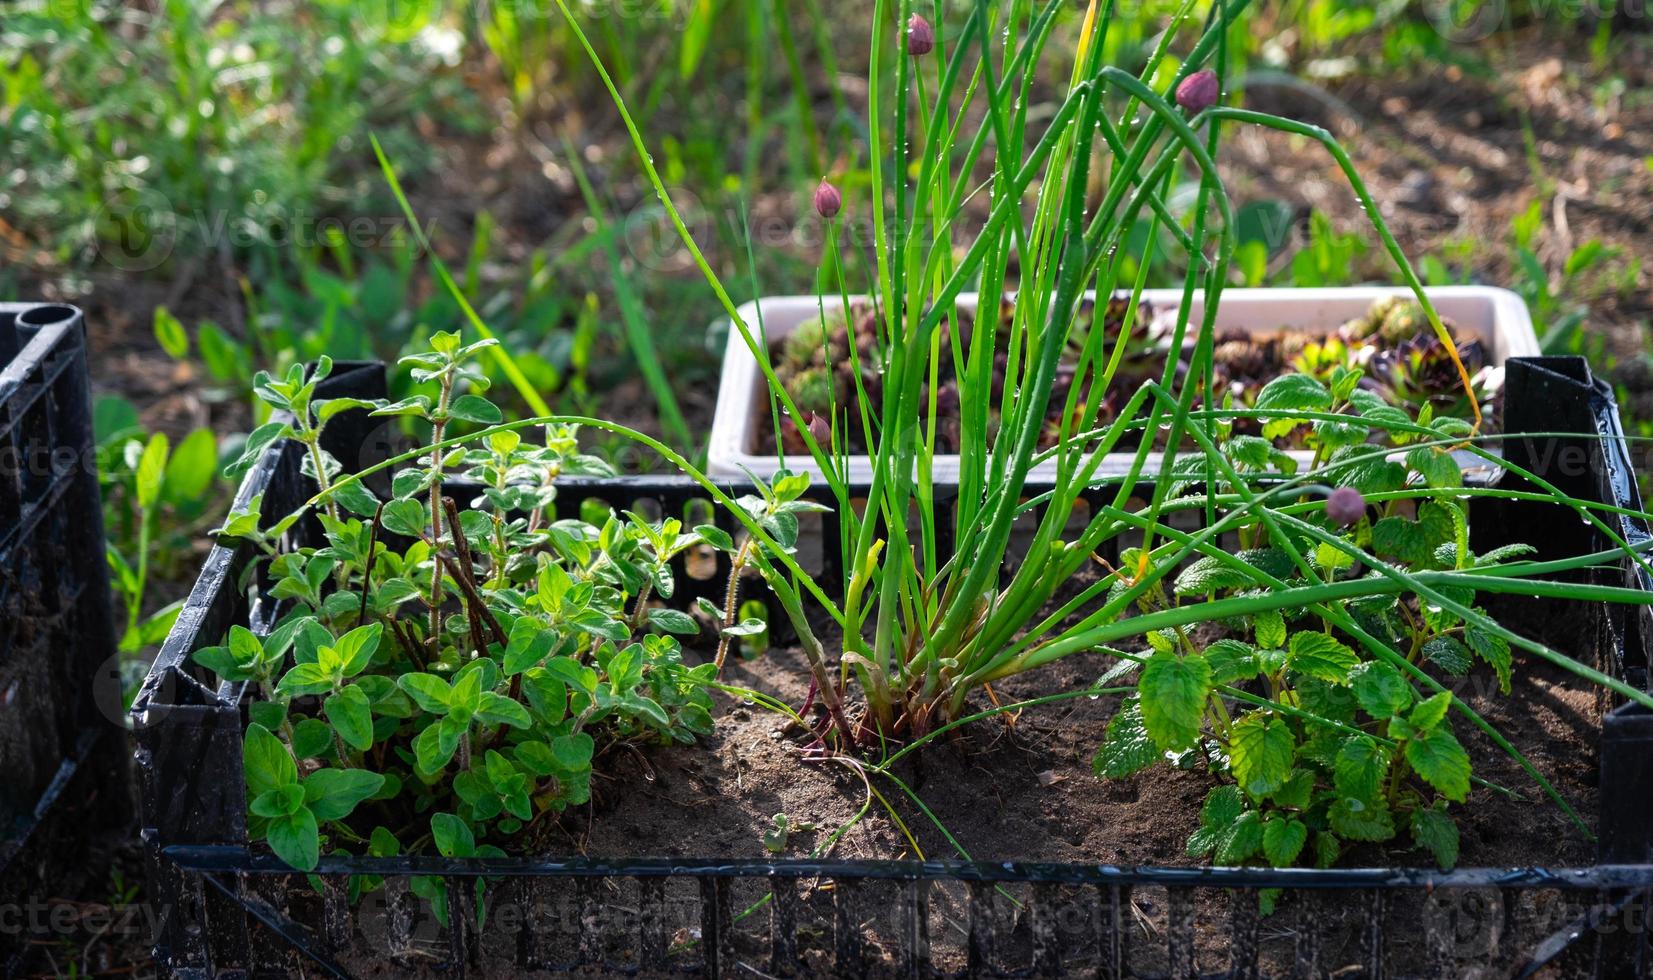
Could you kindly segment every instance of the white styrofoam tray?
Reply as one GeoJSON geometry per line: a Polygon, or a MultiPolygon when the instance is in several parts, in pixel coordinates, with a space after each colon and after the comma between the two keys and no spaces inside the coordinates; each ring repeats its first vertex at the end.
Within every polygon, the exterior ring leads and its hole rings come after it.
{"type": "MultiPolygon", "coordinates": [[[[749,473],[767,479],[782,467],[779,456],[758,453],[760,426],[770,426],[771,418],[763,375],[738,330],[730,327],[708,452],[708,474],[717,479],[741,479],[749,473]]],[[[1409,296],[1411,291],[1393,286],[1307,289],[1225,288],[1216,324],[1218,331],[1235,329],[1264,333],[1290,328],[1328,335],[1348,320],[1365,314],[1375,300],[1388,295],[1409,296]]],[[[1541,353],[1525,302],[1509,290],[1483,286],[1451,286],[1426,289],[1441,316],[1454,322],[1461,335],[1476,334],[1485,344],[1490,366],[1501,366],[1508,358],[1541,353]]],[[[822,303],[816,296],[765,297],[740,308],[739,314],[753,331],[760,320],[772,345],[818,314],[822,303]]],[[[1146,290],[1143,297],[1156,312],[1174,309],[1183,296],[1180,290],[1146,290]]],[[[957,483],[958,456],[935,456],[933,481],[943,485],[957,483]]],[[[1098,470],[1100,477],[1127,474],[1135,454],[1127,452],[1108,455],[1098,470]]],[[[848,457],[848,478],[852,483],[869,481],[873,463],[865,454],[848,457]]],[[[820,479],[820,470],[807,455],[786,455],[786,468],[820,479]]],[[[1033,469],[1033,480],[1054,478],[1054,462],[1033,469]]],[[[1195,295],[1191,322],[1197,324],[1202,314],[1203,296],[1195,295]]],[[[960,308],[975,309],[977,296],[963,293],[959,299],[960,308]]],[[[1150,454],[1146,472],[1157,473],[1160,454],[1150,454]]],[[[829,313],[842,308],[839,299],[826,299],[823,306],[829,313]]],[[[1300,452],[1302,463],[1311,456],[1300,452]]]]}

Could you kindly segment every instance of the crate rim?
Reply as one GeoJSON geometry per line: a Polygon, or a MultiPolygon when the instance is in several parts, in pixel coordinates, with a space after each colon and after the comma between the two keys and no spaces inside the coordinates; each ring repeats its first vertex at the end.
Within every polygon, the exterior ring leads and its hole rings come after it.
{"type": "MultiPolygon", "coordinates": [[[[1469,866],[1449,870],[1400,866],[1320,869],[1206,865],[1118,865],[1069,862],[863,859],[843,858],[806,859],[637,857],[633,858],[443,858],[432,854],[382,858],[324,856],[312,874],[324,877],[371,875],[386,877],[424,876],[450,878],[533,877],[562,878],[598,877],[845,878],[873,880],[1100,885],[1124,884],[1222,888],[1304,888],[1342,890],[1384,888],[1562,888],[1576,890],[1653,888],[1653,864],[1608,864],[1555,868],[1536,866],[1469,866]]],[[[228,873],[286,877],[298,873],[274,856],[236,845],[169,845],[160,852],[183,870],[205,874],[228,873]]]]}

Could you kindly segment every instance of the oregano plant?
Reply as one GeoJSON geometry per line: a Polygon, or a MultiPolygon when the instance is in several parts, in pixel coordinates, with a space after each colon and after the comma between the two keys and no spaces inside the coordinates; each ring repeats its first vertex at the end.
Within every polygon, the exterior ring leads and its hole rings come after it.
{"type": "MultiPolygon", "coordinates": [[[[674,605],[674,560],[692,548],[741,549],[717,527],[685,528],[680,520],[600,509],[560,510],[556,482],[564,475],[613,475],[605,463],[580,452],[574,424],[545,424],[539,441],[507,427],[470,362],[492,342],[464,345],[456,334],[436,334],[428,350],[404,359],[416,383],[432,390],[397,401],[316,398],[328,362],[276,379],[260,374],[256,388],[278,415],[254,434],[232,472],[242,472],[286,438],[299,442],[323,506],[264,521],[261,498],[228,518],[219,536],[259,548],[270,597],[282,612],[266,636],[235,625],[220,646],[199,650],[195,662],[250,690],[245,759],[250,834],[295,868],[312,871],[322,855],[435,853],[459,857],[500,853],[499,844],[543,819],[590,800],[593,768],[617,746],[691,741],[711,730],[713,663],[686,665],[680,640],[709,621],[741,635],[733,618],[738,592],[700,618],[674,605]],[[322,433],[347,408],[425,428],[431,441],[391,474],[389,496],[379,499],[324,451],[322,433]],[[290,533],[304,514],[313,512],[323,534],[320,546],[292,547],[290,533]]],[[[803,484],[782,481],[745,501],[755,519],[795,542],[803,484]]],[[[435,881],[415,884],[445,911],[445,892],[435,881]]]]}

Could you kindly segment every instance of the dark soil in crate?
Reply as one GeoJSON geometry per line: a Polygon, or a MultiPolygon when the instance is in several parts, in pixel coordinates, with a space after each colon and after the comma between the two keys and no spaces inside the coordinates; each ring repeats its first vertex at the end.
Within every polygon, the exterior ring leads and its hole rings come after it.
{"type": "MultiPolygon", "coordinates": [[[[1090,762],[1119,699],[1082,697],[1025,711],[1011,724],[1000,717],[968,725],[957,739],[941,739],[901,766],[899,774],[971,858],[1120,865],[1194,865],[1183,850],[1213,779],[1203,773],[1158,767],[1127,779],[1107,781],[1094,777],[1090,762]]],[[[847,762],[803,761],[807,736],[778,716],[751,704],[732,704],[717,720],[717,732],[702,745],[616,753],[600,761],[594,804],[544,829],[526,850],[547,855],[764,857],[774,814],[784,813],[793,827],[780,856],[807,857],[867,806],[867,784],[847,762]]],[[[1543,660],[1517,657],[1513,694],[1500,696],[1489,670],[1472,673],[1457,692],[1513,742],[1593,826],[1597,799],[1597,739],[1603,702],[1589,686],[1543,660]]],[[[1480,786],[1457,812],[1463,836],[1460,864],[1466,867],[1584,866],[1594,862],[1594,846],[1499,748],[1460,720],[1455,727],[1474,758],[1475,774],[1520,793],[1512,800],[1480,786]]],[[[1498,954],[1513,964],[1540,939],[1578,913],[1581,906],[1553,892],[1429,895],[1415,890],[1392,893],[1385,950],[1396,975],[1436,975],[1425,935],[1445,911],[1466,914],[1475,927],[1451,947],[1472,963],[1492,955],[1505,926],[1525,940],[1498,954]]],[[[1298,922],[1313,922],[1323,936],[1322,967],[1358,964],[1360,932],[1371,920],[1370,893],[1303,892],[1286,896],[1263,925],[1263,963],[1283,964],[1293,954],[1298,922]]],[[[888,779],[872,782],[901,818],[899,824],[877,799],[825,856],[873,859],[960,858],[945,834],[888,779]]],[[[1595,662],[1594,633],[1584,608],[1532,602],[1494,607],[1504,620],[1585,662],[1595,662]]],[[[808,688],[805,662],[797,649],[780,649],[746,662],[731,660],[726,680],[800,705],[808,688]]],[[[932,890],[930,931],[935,965],[946,972],[966,965],[967,887],[951,883],[932,890]]],[[[1138,886],[1127,912],[1134,919],[1132,969],[1150,973],[1166,971],[1167,892],[1138,886]]],[[[1005,683],[995,691],[1004,703],[1088,687],[1113,663],[1109,658],[1080,656],[1005,683]]],[[[1226,968],[1230,898],[1214,888],[1194,901],[1199,966],[1203,971],[1226,968]]],[[[889,897],[869,896],[864,932],[872,962],[890,966],[898,957],[893,883],[889,897]]],[[[1010,886],[993,904],[1002,921],[998,954],[1006,966],[1028,963],[1028,930],[1011,898],[1026,899],[1027,886],[1010,886]]],[[[800,947],[830,973],[832,946],[830,895],[810,881],[800,883],[802,900],[828,928],[800,935],[800,947]]],[[[1428,867],[1423,851],[1373,845],[1344,853],[1343,867],[1428,867]]],[[[1094,943],[1095,892],[1075,889],[1073,954],[1080,962],[1094,943]]],[[[758,906],[737,950],[762,967],[768,955],[769,911],[758,906]]],[[[735,882],[735,912],[763,899],[768,882],[735,882]]],[[[627,907],[627,882],[606,899],[610,908],[627,907]]],[[[675,926],[680,939],[694,935],[693,914],[675,926]]]]}

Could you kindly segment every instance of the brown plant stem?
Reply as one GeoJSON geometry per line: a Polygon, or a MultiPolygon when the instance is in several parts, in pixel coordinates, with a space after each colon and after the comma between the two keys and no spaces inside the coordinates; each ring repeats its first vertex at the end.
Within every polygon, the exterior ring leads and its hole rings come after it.
{"type": "Polygon", "coordinates": [[[366,622],[372,574],[375,566],[377,545],[383,511],[388,501],[384,501],[379,504],[372,520],[368,545],[368,553],[364,573],[362,596],[358,618],[358,624],[366,622]]]}
{"type": "Polygon", "coordinates": [[[408,631],[408,627],[393,617],[385,619],[398,641],[413,662],[418,672],[422,673],[426,671],[426,663],[419,651],[420,645],[408,631]]]}
{"type": "MultiPolygon", "coordinates": [[[[752,541],[749,537],[737,550],[732,559],[731,568],[727,585],[722,625],[724,629],[734,625],[738,607],[740,578],[751,555],[752,541]]],[[[720,676],[726,659],[731,637],[720,629],[719,643],[715,657],[716,673],[720,676]]]]}
{"type": "MultiPolygon", "coordinates": [[[[451,374],[444,374],[441,383],[441,390],[432,422],[431,477],[429,506],[431,511],[433,554],[440,555],[442,531],[442,468],[443,450],[439,448],[445,436],[446,416],[451,398],[454,382],[451,374]]],[[[442,586],[442,569],[440,561],[433,561],[430,607],[430,641],[435,649],[440,650],[442,586]]]]}

